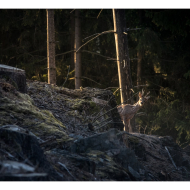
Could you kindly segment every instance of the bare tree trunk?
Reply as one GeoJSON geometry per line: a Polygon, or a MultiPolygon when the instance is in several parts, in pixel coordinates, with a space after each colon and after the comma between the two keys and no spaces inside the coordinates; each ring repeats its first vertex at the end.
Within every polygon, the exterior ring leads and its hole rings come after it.
{"type": "MultiPolygon", "coordinates": [[[[125,60],[125,65],[124,69],[125,73],[125,78],[126,84],[125,82],[126,89],[127,99],[132,98],[127,102],[133,105],[134,104],[133,97],[132,99],[133,94],[132,90],[131,90],[133,86],[132,85],[131,73],[130,62],[129,54],[128,41],[128,36],[126,35],[124,35],[124,44],[125,60]]],[[[133,132],[135,128],[135,115],[129,122],[128,129],[129,127],[129,132],[133,132]]],[[[126,31],[125,19],[125,15],[123,16],[124,18],[124,30],[126,31]]]]}
{"type": "MultiPolygon", "coordinates": [[[[80,49],[77,53],[76,51],[74,55],[75,69],[75,89],[79,89],[82,85],[81,76],[81,53],[80,49]]],[[[80,16],[79,18],[80,14],[80,13],[78,9],[76,9],[75,12],[75,50],[77,50],[81,45],[81,25],[80,16]]]]}
{"type": "Polygon", "coordinates": [[[54,20],[54,10],[52,9],[47,9],[47,57],[48,73],[48,84],[56,84],[56,74],[55,57],[55,37],[54,20]]]}
{"type": "Polygon", "coordinates": [[[115,38],[116,51],[117,61],[118,71],[119,83],[120,91],[121,103],[125,102],[127,100],[125,86],[125,81],[123,68],[124,66],[124,61],[123,56],[124,54],[123,49],[124,51],[123,42],[123,33],[121,23],[122,25],[120,18],[119,11],[115,9],[113,9],[113,20],[114,24],[115,38]]]}
{"type": "MultiPolygon", "coordinates": [[[[138,60],[137,65],[137,86],[141,85],[142,75],[142,64],[141,66],[142,62],[142,53],[141,49],[138,49],[137,52],[137,56],[138,60]]],[[[142,11],[140,8],[138,11],[139,17],[139,21],[141,25],[142,22],[142,11]]],[[[138,89],[140,90],[139,86],[138,89]]]]}
{"type": "MultiPolygon", "coordinates": [[[[70,17],[71,19],[70,25],[71,31],[70,33],[71,35],[70,41],[71,47],[70,46],[71,50],[74,50],[75,46],[74,48],[75,40],[75,20],[73,12],[70,17]]],[[[75,52],[71,53],[71,60],[70,65],[72,71],[75,67],[74,60],[74,53],[75,52]]]]}
{"type": "MultiPolygon", "coordinates": [[[[142,75],[141,69],[142,65],[141,67],[142,58],[142,54],[139,49],[137,52],[138,61],[137,64],[137,86],[141,85],[141,81],[142,75]]],[[[139,86],[138,89],[140,89],[139,86]]]]}
{"type": "MultiPolygon", "coordinates": [[[[120,89],[121,99],[121,103],[125,102],[126,103],[127,99],[131,98],[132,96],[132,90],[131,92],[132,84],[130,67],[130,63],[128,46],[128,42],[127,35],[124,34],[124,32],[126,32],[125,14],[125,10],[123,9],[113,9],[113,17],[115,34],[115,38],[116,50],[117,58],[118,72],[120,89]]],[[[131,133],[132,131],[132,129],[129,122],[125,127],[124,130],[129,129],[131,133]]]]}

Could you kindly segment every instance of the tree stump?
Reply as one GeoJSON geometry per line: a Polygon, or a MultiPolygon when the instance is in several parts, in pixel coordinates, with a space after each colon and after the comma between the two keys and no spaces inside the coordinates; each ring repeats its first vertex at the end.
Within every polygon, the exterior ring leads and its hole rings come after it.
{"type": "Polygon", "coordinates": [[[26,83],[26,79],[25,72],[24,70],[13,67],[6,65],[0,64],[0,79],[4,78],[5,79],[11,83],[17,90],[23,93],[26,93],[27,92],[26,83]]]}

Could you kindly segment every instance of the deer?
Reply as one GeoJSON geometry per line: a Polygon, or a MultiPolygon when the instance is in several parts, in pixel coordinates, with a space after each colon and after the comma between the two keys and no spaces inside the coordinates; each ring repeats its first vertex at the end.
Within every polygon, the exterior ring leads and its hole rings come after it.
{"type": "Polygon", "coordinates": [[[147,96],[150,92],[147,93],[145,97],[144,94],[144,92],[142,88],[142,92],[143,93],[139,92],[139,98],[138,102],[132,105],[130,104],[124,104],[117,107],[119,115],[120,115],[121,119],[122,120],[124,125],[124,129],[123,130],[128,132],[132,132],[131,126],[130,125],[130,121],[134,116],[137,112],[144,104],[150,97],[151,96],[147,96]]]}

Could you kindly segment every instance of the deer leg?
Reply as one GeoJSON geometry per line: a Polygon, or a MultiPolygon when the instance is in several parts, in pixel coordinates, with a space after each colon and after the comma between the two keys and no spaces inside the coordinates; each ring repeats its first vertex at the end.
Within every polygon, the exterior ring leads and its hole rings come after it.
{"type": "Polygon", "coordinates": [[[133,131],[130,123],[130,121],[129,119],[128,128],[130,133],[134,132],[133,131]]]}
{"type": "Polygon", "coordinates": [[[129,124],[130,120],[126,120],[124,117],[123,121],[124,127],[124,131],[127,131],[128,133],[129,129],[129,124]]]}

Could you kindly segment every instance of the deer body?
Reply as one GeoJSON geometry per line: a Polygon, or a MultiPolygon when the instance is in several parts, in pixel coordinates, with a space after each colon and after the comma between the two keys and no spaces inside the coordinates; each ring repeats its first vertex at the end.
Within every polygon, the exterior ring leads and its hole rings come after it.
{"type": "Polygon", "coordinates": [[[149,95],[147,98],[147,96],[149,93],[145,96],[142,96],[144,95],[144,91],[143,90],[141,95],[141,92],[139,92],[139,101],[136,103],[132,105],[128,104],[124,104],[117,107],[119,113],[124,125],[124,131],[127,131],[132,132],[132,129],[130,125],[130,121],[141,107],[143,106],[144,102],[146,102],[150,97],[149,95]]]}

